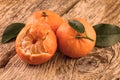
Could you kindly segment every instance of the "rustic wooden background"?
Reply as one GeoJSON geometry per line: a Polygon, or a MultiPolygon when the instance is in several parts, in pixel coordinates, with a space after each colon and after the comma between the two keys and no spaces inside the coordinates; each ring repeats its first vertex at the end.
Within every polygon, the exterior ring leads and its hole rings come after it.
{"type": "MultiPolygon", "coordinates": [[[[72,59],[65,56],[58,51],[56,53],[54,57],[49,61],[48,62],[41,65],[35,66],[29,65],[21,61],[18,56],[17,56],[14,48],[15,40],[12,40],[11,42],[4,44],[0,44],[0,80],[120,80],[120,42],[111,47],[103,48],[99,48],[95,47],[93,51],[88,55],[84,57],[76,59],[72,59]]],[[[36,10],[47,9],[54,11],[60,15],[65,19],[80,17],[85,19],[90,23],[93,25],[100,23],[106,23],[115,24],[119,26],[120,26],[120,0],[0,0],[0,40],[1,40],[3,32],[7,25],[8,25],[14,22],[21,22],[25,23],[27,18],[36,10]]]]}

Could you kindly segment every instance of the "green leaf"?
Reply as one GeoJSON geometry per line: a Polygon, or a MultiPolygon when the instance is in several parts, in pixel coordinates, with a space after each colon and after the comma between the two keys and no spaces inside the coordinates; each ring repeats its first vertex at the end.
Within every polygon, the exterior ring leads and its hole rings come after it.
{"type": "Polygon", "coordinates": [[[100,24],[93,26],[96,32],[97,38],[96,42],[96,46],[102,47],[106,47],[111,46],[115,44],[120,41],[120,28],[117,26],[109,24],[100,24]]]}
{"type": "Polygon", "coordinates": [[[2,36],[2,41],[0,42],[5,43],[14,38],[17,37],[18,34],[25,25],[26,24],[20,23],[13,23],[9,25],[8,25],[4,32],[2,36]]]}
{"type": "Polygon", "coordinates": [[[85,32],[85,29],[83,24],[76,20],[69,20],[68,22],[70,26],[78,32],[83,33],[85,32]]]}

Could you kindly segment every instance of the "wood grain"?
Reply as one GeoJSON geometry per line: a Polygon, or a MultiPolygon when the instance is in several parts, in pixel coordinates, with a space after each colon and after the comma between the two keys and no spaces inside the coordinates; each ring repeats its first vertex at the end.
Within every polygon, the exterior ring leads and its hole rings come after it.
{"type": "MultiPolygon", "coordinates": [[[[0,68],[0,80],[51,80],[119,80],[120,78],[120,54],[119,56],[120,48],[120,43],[118,43],[111,47],[103,48],[99,48],[95,47],[93,51],[88,55],[84,57],[76,59],[72,59],[65,56],[58,51],[56,53],[52,59],[46,63],[37,66],[29,65],[25,63],[22,62],[15,53],[14,46],[14,40],[9,43],[5,44],[0,44],[0,66],[3,68],[0,68]],[[12,51],[13,53],[10,52],[12,51]]],[[[87,21],[93,25],[100,23],[106,23],[115,24],[119,26],[120,26],[120,17],[119,12],[120,14],[120,7],[119,9],[120,4],[120,0],[50,0],[46,0],[42,1],[42,0],[37,1],[31,0],[3,0],[5,1],[0,1],[0,29],[0,39],[1,37],[6,25],[10,24],[10,23],[19,21],[20,22],[25,22],[25,21],[32,13],[34,11],[38,9],[49,9],[54,11],[63,16],[64,19],[68,19],[72,18],[79,17],[86,19],[87,21]]]]}
{"type": "MultiPolygon", "coordinates": [[[[7,25],[11,24],[9,23],[17,22],[21,22],[25,23],[27,18],[35,11],[38,10],[47,9],[52,10],[59,14],[60,15],[64,14],[65,12],[66,14],[66,11],[70,10],[68,9],[75,5],[79,0],[66,1],[56,0],[36,0],[38,1],[32,0],[12,0],[6,1],[8,0],[2,0],[0,3],[0,19],[1,17],[0,22],[1,20],[0,25],[0,40],[2,37],[3,32],[7,25]],[[54,5],[55,4],[57,5],[54,5]],[[63,7],[60,7],[61,6],[63,7]]],[[[4,67],[7,62],[8,62],[10,58],[8,58],[14,56],[15,55],[8,52],[13,51],[14,47],[14,40],[12,41],[10,43],[4,44],[0,44],[0,67],[4,67]]]]}

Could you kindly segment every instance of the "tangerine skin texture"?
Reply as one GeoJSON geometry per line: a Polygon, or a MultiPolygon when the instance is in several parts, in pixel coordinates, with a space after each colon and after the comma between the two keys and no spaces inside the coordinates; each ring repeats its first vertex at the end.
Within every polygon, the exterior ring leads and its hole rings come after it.
{"type": "Polygon", "coordinates": [[[57,47],[57,42],[56,37],[54,33],[51,29],[49,25],[47,24],[41,24],[37,25],[29,24],[30,25],[26,25],[20,32],[17,37],[16,42],[16,51],[18,55],[21,59],[22,60],[25,62],[29,64],[41,64],[48,61],[53,56],[56,51],[57,47]]]}
{"type": "MultiPolygon", "coordinates": [[[[72,58],[77,58],[82,57],[86,55],[94,48],[96,40],[96,34],[92,26],[86,21],[80,18],[78,18],[74,20],[77,20],[83,24],[85,28],[86,33],[88,37],[94,40],[95,41],[92,41],[88,39],[83,38],[79,39],[76,38],[76,36],[78,33],[77,31],[76,31],[71,27],[70,26],[68,23],[68,21],[63,22],[59,28],[58,29],[56,35],[57,33],[58,45],[58,46],[61,52],[67,56],[71,57],[72,58]]],[[[81,33],[83,34],[79,33],[80,37],[81,36],[85,36],[85,34],[81,33]]]]}
{"type": "Polygon", "coordinates": [[[63,19],[56,13],[52,11],[48,10],[41,10],[34,12],[30,17],[29,19],[28,17],[27,24],[38,24],[45,23],[49,24],[53,31],[56,33],[56,31],[63,21],[63,19]],[[46,16],[43,15],[43,11],[46,15],[46,16]]]}

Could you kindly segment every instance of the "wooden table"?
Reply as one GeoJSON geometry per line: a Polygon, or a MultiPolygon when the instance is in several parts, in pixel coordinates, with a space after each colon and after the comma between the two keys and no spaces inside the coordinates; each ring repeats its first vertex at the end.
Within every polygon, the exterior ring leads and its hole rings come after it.
{"type": "MultiPolygon", "coordinates": [[[[17,56],[14,48],[15,40],[12,40],[11,42],[4,44],[0,44],[0,80],[120,80],[120,43],[118,43],[111,47],[103,48],[99,48],[95,47],[93,51],[88,55],[84,57],[76,59],[72,59],[65,56],[59,52],[56,52],[55,56],[49,61],[48,62],[41,65],[35,66],[29,65],[21,61],[18,56],[17,56]]],[[[90,23],[93,25],[100,23],[107,23],[114,24],[120,26],[120,0],[0,0],[0,40],[1,40],[3,32],[7,25],[8,25],[14,22],[21,22],[25,23],[27,18],[35,11],[37,10],[48,9],[54,11],[60,15],[65,19],[75,18],[76,17],[80,17],[85,19],[90,23]]]]}

